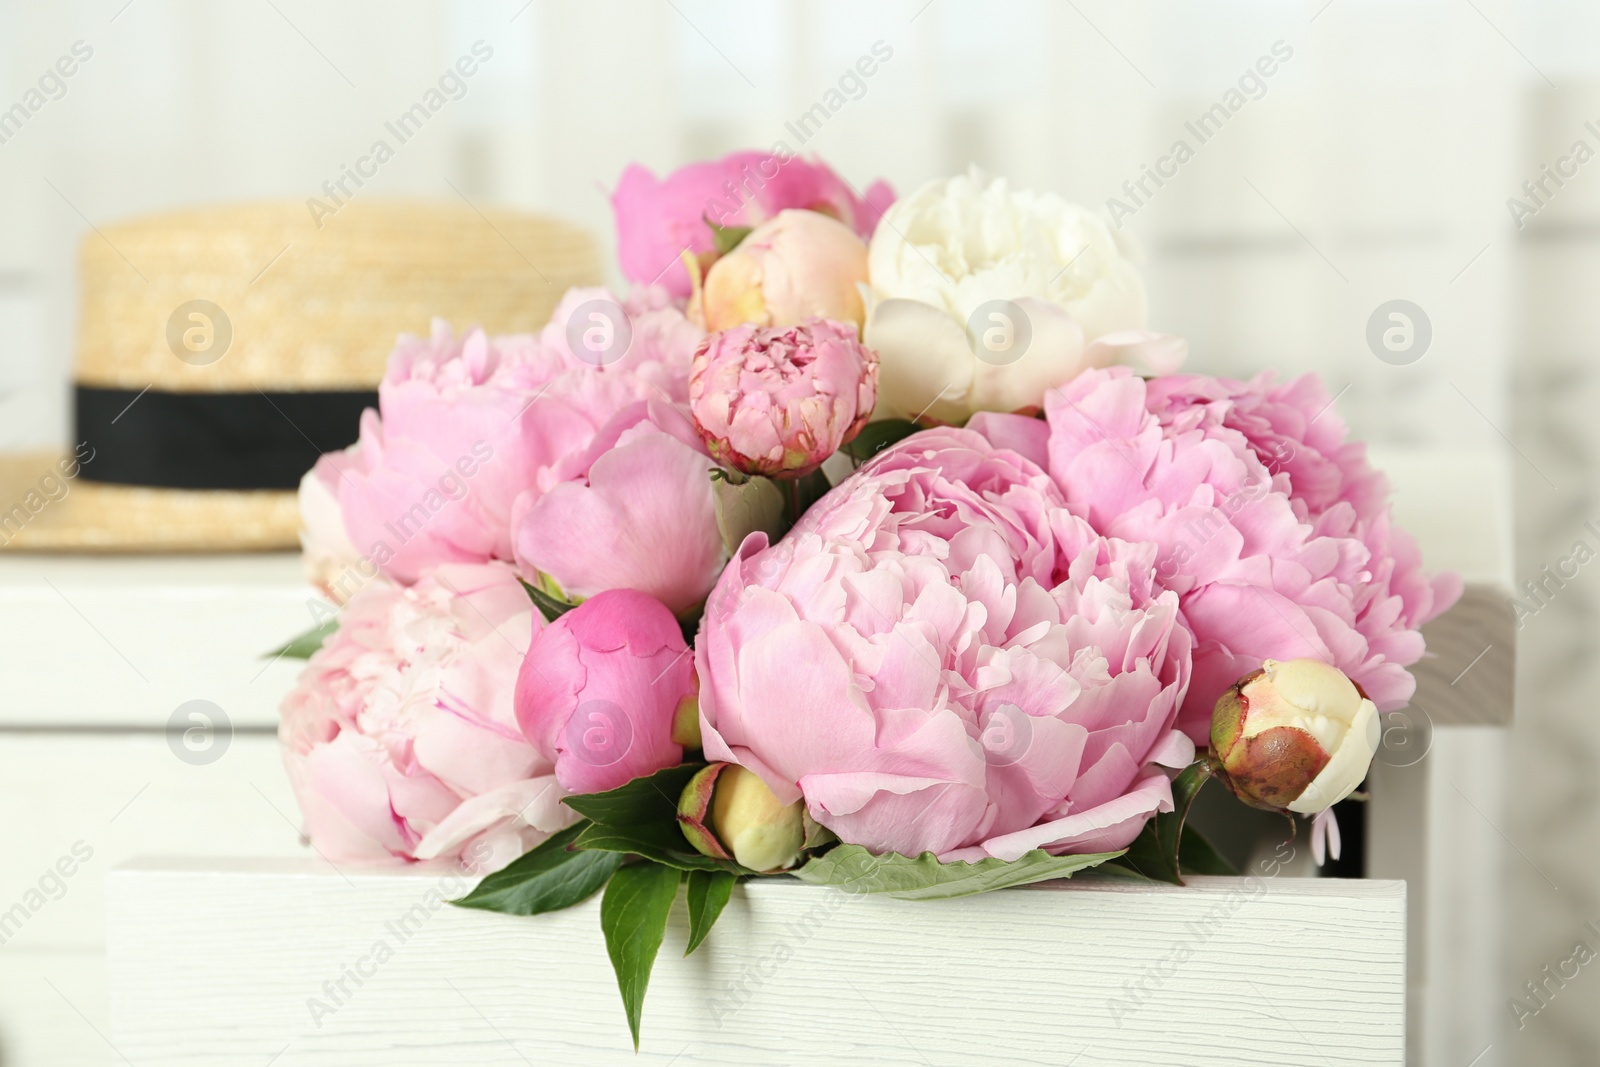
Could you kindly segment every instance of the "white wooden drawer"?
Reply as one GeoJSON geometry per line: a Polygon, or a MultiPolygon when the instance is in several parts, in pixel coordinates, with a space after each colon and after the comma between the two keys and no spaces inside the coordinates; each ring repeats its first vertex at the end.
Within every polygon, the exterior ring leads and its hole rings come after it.
{"type": "Polygon", "coordinates": [[[1330,1063],[1402,1064],[1405,1015],[1404,887],[1402,883],[1319,879],[1194,879],[1188,888],[1057,883],[938,903],[856,896],[780,878],[742,885],[709,940],[689,959],[680,958],[686,932],[681,900],[650,983],[643,1024],[643,1051],[635,1057],[598,926],[598,897],[566,912],[523,919],[426,904],[441,872],[346,870],[346,877],[306,862],[258,861],[200,864],[149,859],[113,871],[109,891],[113,1039],[133,1062],[231,1065],[273,1061],[291,1065],[640,1064],[968,1067],[972,1064],[1196,1067],[1330,1063]]]}
{"type": "Polygon", "coordinates": [[[304,856],[298,837],[299,814],[281,767],[276,737],[263,734],[234,735],[220,758],[206,766],[179,761],[161,731],[142,734],[0,734],[0,811],[6,812],[5,857],[0,873],[0,955],[19,950],[102,951],[104,944],[104,885],[107,871],[135,854],[168,853],[219,857],[245,855],[304,856]]]}
{"type": "Polygon", "coordinates": [[[279,703],[302,664],[295,660],[269,661],[262,655],[315,624],[308,602],[316,596],[303,578],[297,554],[279,553],[244,556],[86,557],[8,553],[0,556],[0,644],[10,669],[0,697],[0,727],[67,725],[154,728],[164,726],[180,703],[201,698],[221,706],[235,726],[273,727],[279,703]]]}

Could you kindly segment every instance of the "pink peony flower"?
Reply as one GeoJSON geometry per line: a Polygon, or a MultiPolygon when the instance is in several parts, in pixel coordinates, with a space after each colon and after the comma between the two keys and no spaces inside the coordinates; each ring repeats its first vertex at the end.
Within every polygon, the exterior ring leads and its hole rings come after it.
{"type": "Polygon", "coordinates": [[[680,703],[694,697],[693,663],[675,617],[662,603],[643,593],[619,589],[601,593],[551,622],[533,641],[516,680],[516,717],[525,736],[554,765],[556,778],[571,793],[603,792],[682,761],[682,747],[672,740],[673,721],[680,703]]]}
{"type": "Polygon", "coordinates": [[[1366,464],[1363,445],[1345,442],[1345,429],[1314,376],[1278,387],[1267,375],[1248,383],[1197,376],[1177,376],[1146,381],[1122,367],[1088,372],[1047,395],[1049,467],[1071,506],[1107,536],[1155,542],[1161,549],[1158,567],[1163,584],[1181,594],[1186,619],[1197,637],[1194,676],[1181,724],[1197,740],[1205,738],[1213,706],[1227,688],[1268,659],[1314,658],[1342,669],[1382,710],[1405,705],[1416,686],[1407,669],[1425,650],[1418,628],[1450,605],[1460,593],[1458,576],[1425,577],[1415,544],[1389,521],[1386,482],[1366,464]]]}
{"type": "Polygon", "coordinates": [[[858,330],[864,319],[862,290],[867,280],[867,246],[848,227],[827,216],[811,211],[786,210],[754,229],[733,251],[714,262],[705,276],[704,289],[690,302],[689,315],[710,330],[724,330],[747,323],[759,326],[790,326],[816,317],[848,322],[858,330]]]}
{"type": "Polygon", "coordinates": [[[551,323],[539,334],[491,338],[476,329],[457,339],[445,323],[436,321],[431,338],[401,337],[379,391],[379,412],[364,412],[359,443],[326,465],[322,482],[335,486],[348,542],[392,579],[407,584],[438,563],[512,559],[511,510],[520,496],[541,492],[559,480],[551,471],[561,460],[586,447],[600,428],[620,410],[654,395],[686,402],[688,363],[703,333],[672,306],[652,302],[652,293],[624,303],[602,289],[574,289],[565,296],[551,323]],[[570,340],[587,334],[610,344],[576,351],[570,340]]]}
{"type": "Polygon", "coordinates": [[[555,482],[542,492],[528,492],[519,502],[512,520],[517,563],[554,580],[568,597],[589,597],[610,589],[637,589],[661,601],[676,614],[688,616],[705,600],[726,559],[718,528],[710,473],[714,465],[689,420],[676,406],[658,401],[637,403],[617,413],[584,448],[570,454],[550,470],[555,482]]]}
{"type": "Polygon", "coordinates": [[[872,412],[876,397],[877,355],[859,344],[854,327],[817,318],[783,330],[745,326],[707,336],[696,351],[690,377],[690,399],[697,430],[718,462],[746,473],[794,478],[806,475],[858,434],[872,412]]]}
{"type": "Polygon", "coordinates": [[[690,164],[661,179],[639,164],[632,164],[623,172],[612,198],[621,269],[626,277],[638,283],[660,282],[674,297],[688,297],[692,282],[679,259],[682,250],[697,255],[713,251],[713,232],[706,220],[721,227],[754,227],[787,208],[810,209],[838,219],[865,240],[871,236],[881,214],[894,200],[893,190],[881,180],[868,188],[864,197],[856,196],[850,185],[824,164],[781,152],[736,151],[720,160],[690,164]]]}
{"type": "Polygon", "coordinates": [[[1040,466],[968,430],[936,429],[913,435],[877,456],[815,505],[782,541],[768,548],[762,533],[747,538],[709,600],[696,650],[705,754],[711,760],[735,762],[757,773],[785,804],[803,797],[813,818],[852,844],[913,855],[931,850],[943,859],[1016,858],[1036,847],[1056,853],[1110,851],[1128,844],[1152,814],[1172,807],[1167,768],[1187,765],[1195,747],[1173,724],[1189,679],[1190,638],[1179,617],[1177,597],[1154,583],[1155,546],[1102,538],[1069,510],[1040,466]]]}
{"type": "Polygon", "coordinates": [[[518,729],[513,699],[515,679],[536,624],[529,599],[508,564],[442,565],[409,588],[379,582],[356,593],[342,612],[340,628],[310,660],[282,707],[280,734],[286,764],[312,846],[330,860],[470,858],[496,870],[572,821],[550,761],[529,744],[518,729]]]}

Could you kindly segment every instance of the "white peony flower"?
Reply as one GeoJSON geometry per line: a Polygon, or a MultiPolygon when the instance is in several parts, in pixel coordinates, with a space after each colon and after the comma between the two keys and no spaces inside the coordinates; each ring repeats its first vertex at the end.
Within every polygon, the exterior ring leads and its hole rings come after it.
{"type": "Polygon", "coordinates": [[[1097,213],[1052,194],[1014,189],[974,167],[966,174],[930,182],[887,209],[869,250],[870,304],[863,342],[881,354],[877,418],[922,416],[944,422],[960,422],[974,412],[1038,409],[1046,392],[1088,367],[1123,362],[1160,374],[1174,371],[1187,351],[1183,340],[1144,331],[1146,299],[1142,278],[1116,233],[1097,213]]]}

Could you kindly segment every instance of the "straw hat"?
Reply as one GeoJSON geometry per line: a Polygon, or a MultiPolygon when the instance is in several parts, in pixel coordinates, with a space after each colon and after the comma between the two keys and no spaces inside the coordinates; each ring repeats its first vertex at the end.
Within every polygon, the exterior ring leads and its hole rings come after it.
{"type": "Polygon", "coordinates": [[[73,445],[63,454],[0,455],[0,548],[79,551],[288,549],[297,543],[296,484],[318,455],[353,443],[361,409],[374,404],[388,354],[401,331],[425,335],[434,316],[497,333],[534,331],[544,325],[567,287],[599,283],[599,248],[582,229],[545,218],[451,203],[352,199],[318,220],[298,201],[207,207],[105,227],[85,237],[80,256],[82,295],[75,380],[73,445]]]}

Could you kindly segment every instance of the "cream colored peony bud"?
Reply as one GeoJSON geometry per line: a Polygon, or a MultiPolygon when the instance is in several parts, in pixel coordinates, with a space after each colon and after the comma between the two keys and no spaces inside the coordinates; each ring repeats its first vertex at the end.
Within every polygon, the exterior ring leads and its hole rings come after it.
{"type": "Polygon", "coordinates": [[[859,330],[865,314],[859,287],[867,281],[867,247],[850,228],[824,214],[806,210],[785,210],[755,228],[737,247],[708,267],[702,290],[691,303],[689,314],[711,332],[748,324],[769,328],[796,325],[814,317],[852,323],[859,330]]]}
{"type": "Polygon", "coordinates": [[[804,840],[803,801],[783,805],[756,773],[733,764],[713,764],[699,771],[685,787],[678,808],[678,820],[686,838],[702,854],[719,859],[731,859],[745,867],[762,872],[784,870],[796,863],[804,840]]]}
{"type": "Polygon", "coordinates": [[[1321,812],[1349,795],[1365,777],[1380,740],[1377,709],[1340,670],[1316,660],[1298,659],[1289,661],[1266,660],[1261,669],[1243,677],[1218,700],[1211,724],[1211,746],[1224,771],[1227,783],[1236,795],[1257,807],[1306,814],[1321,812]]]}

